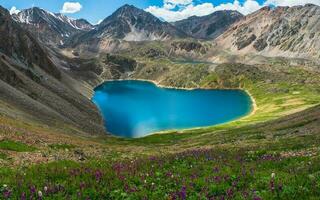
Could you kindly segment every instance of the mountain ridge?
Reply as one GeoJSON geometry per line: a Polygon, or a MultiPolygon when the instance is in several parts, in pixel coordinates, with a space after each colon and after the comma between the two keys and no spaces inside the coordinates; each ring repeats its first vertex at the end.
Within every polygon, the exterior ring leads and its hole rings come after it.
{"type": "Polygon", "coordinates": [[[186,19],[181,20],[173,23],[173,25],[187,33],[189,35],[195,38],[200,39],[214,39],[217,37],[227,29],[230,25],[239,20],[243,17],[243,15],[237,11],[227,10],[224,10],[220,11],[216,11],[208,15],[202,16],[192,16],[186,19]]]}
{"type": "Polygon", "coordinates": [[[255,53],[269,56],[300,57],[319,58],[320,54],[318,50],[320,48],[320,44],[319,40],[320,36],[319,32],[320,28],[320,6],[308,4],[304,6],[282,7],[270,8],[272,7],[264,7],[257,11],[246,16],[232,25],[232,26],[216,39],[218,46],[222,47],[231,51],[231,52],[243,54],[250,53],[255,53]]]}
{"type": "Polygon", "coordinates": [[[16,22],[20,23],[22,27],[31,32],[37,38],[42,42],[46,44],[57,45],[62,45],[66,40],[72,36],[77,33],[91,30],[94,27],[89,22],[83,19],[79,19],[75,20],[68,17],[60,13],[52,13],[48,11],[42,9],[38,7],[35,7],[27,9],[21,11],[17,14],[13,14],[12,17],[16,22]]]}

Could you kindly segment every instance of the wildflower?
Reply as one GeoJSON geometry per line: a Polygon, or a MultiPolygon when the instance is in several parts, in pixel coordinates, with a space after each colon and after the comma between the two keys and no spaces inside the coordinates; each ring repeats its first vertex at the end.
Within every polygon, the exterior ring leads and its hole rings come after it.
{"type": "Polygon", "coordinates": [[[261,200],[263,199],[258,196],[254,196],[253,200],[261,200]]]}
{"type": "Polygon", "coordinates": [[[85,182],[81,182],[80,184],[80,188],[82,191],[85,187],[85,182]]]}
{"type": "Polygon", "coordinates": [[[31,186],[30,187],[30,193],[32,194],[36,193],[36,189],[34,185],[33,185],[31,186]]]}
{"type": "Polygon", "coordinates": [[[179,194],[180,198],[183,200],[185,200],[187,195],[186,194],[186,188],[187,187],[183,186],[180,191],[179,194]]]}
{"type": "Polygon", "coordinates": [[[45,193],[46,192],[48,191],[48,187],[46,185],[44,188],[45,193]]]}
{"type": "Polygon", "coordinates": [[[154,186],[156,184],[152,182],[151,185],[154,186]]]}
{"type": "Polygon", "coordinates": [[[213,172],[218,173],[219,172],[219,168],[218,167],[214,167],[213,172]]]}
{"type": "Polygon", "coordinates": [[[7,190],[6,189],[3,193],[3,195],[5,199],[9,199],[11,195],[11,191],[7,190]]]}
{"type": "Polygon", "coordinates": [[[270,188],[273,193],[275,189],[274,181],[273,178],[270,182],[270,188]]]}
{"type": "Polygon", "coordinates": [[[275,173],[272,173],[271,176],[271,178],[275,178],[275,173]]]}
{"type": "Polygon", "coordinates": [[[231,198],[232,198],[234,194],[232,188],[227,189],[227,193],[226,191],[228,197],[231,198]]]}
{"type": "Polygon", "coordinates": [[[102,172],[99,170],[97,170],[95,174],[96,181],[99,182],[102,178],[102,172]]]}
{"type": "Polygon", "coordinates": [[[26,200],[26,195],[24,191],[21,195],[20,200],[26,200]]]}
{"type": "Polygon", "coordinates": [[[42,191],[38,191],[38,196],[41,197],[43,196],[42,191]]]}
{"type": "Polygon", "coordinates": [[[3,188],[7,188],[8,186],[5,184],[3,184],[3,188]]]}

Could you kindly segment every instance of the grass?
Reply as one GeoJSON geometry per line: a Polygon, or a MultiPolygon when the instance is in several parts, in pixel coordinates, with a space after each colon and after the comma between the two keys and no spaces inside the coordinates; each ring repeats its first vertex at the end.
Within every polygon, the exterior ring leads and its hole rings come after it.
{"type": "MultiPolygon", "coordinates": [[[[188,64],[170,63],[169,59],[147,60],[140,58],[147,66],[140,69],[134,74],[139,78],[155,80],[164,85],[183,87],[226,88],[241,88],[247,90],[254,98],[258,107],[254,114],[232,122],[213,127],[167,132],[137,139],[126,139],[109,136],[96,138],[75,138],[79,143],[75,144],[64,139],[48,146],[50,154],[62,149],[81,148],[92,158],[85,162],[63,161],[33,165],[16,169],[4,167],[0,169],[0,185],[5,184],[9,186],[0,188],[0,198],[8,199],[39,198],[39,190],[45,199],[160,199],[235,199],[318,199],[320,194],[320,150],[319,119],[320,109],[318,105],[320,101],[320,84],[319,73],[298,67],[266,66],[249,67],[244,65],[240,67],[234,64],[217,66],[214,72],[207,72],[208,64],[188,64]],[[92,146],[85,144],[92,141],[92,146]]],[[[36,130],[41,133],[47,131],[30,126],[30,130],[36,130]]]]}
{"type": "Polygon", "coordinates": [[[8,159],[8,158],[7,154],[0,152],[0,159],[4,160],[8,159]]]}
{"type": "Polygon", "coordinates": [[[20,142],[9,140],[4,140],[0,141],[0,149],[5,150],[20,152],[28,152],[36,150],[36,148],[34,147],[32,147],[20,142]]]}
{"type": "Polygon", "coordinates": [[[64,149],[62,150],[68,149],[69,150],[75,148],[75,145],[67,144],[50,144],[49,147],[53,149],[59,150],[60,149],[64,149]]]}
{"type": "MultiPolygon", "coordinates": [[[[91,161],[81,164],[74,162],[64,161],[43,165],[32,166],[19,172],[11,171],[0,171],[0,184],[7,184],[7,188],[2,188],[3,194],[12,199],[23,198],[39,198],[39,190],[45,199],[156,199],[160,197],[164,199],[258,199],[317,199],[320,194],[320,156],[281,157],[281,148],[268,150],[257,148],[240,148],[223,148],[207,149],[203,148],[186,151],[179,153],[120,161],[111,162],[107,160],[91,161]],[[19,187],[15,184],[19,182],[19,187]]],[[[279,146],[284,147],[288,145],[283,140],[279,146]]],[[[298,150],[303,150],[301,145],[298,150]]]]}

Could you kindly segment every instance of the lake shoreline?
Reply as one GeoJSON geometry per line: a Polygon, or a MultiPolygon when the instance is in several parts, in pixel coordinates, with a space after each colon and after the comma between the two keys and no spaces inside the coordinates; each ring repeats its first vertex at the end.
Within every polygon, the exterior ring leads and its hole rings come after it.
{"type": "MultiPolygon", "coordinates": [[[[251,104],[251,108],[249,112],[245,115],[236,119],[223,123],[209,126],[195,127],[183,129],[177,129],[165,130],[157,132],[151,133],[142,137],[137,138],[141,138],[153,135],[160,134],[164,134],[169,133],[174,131],[181,132],[189,130],[194,130],[199,129],[212,127],[240,120],[250,117],[255,114],[258,108],[255,100],[253,96],[248,90],[239,88],[207,88],[195,87],[189,88],[181,87],[167,86],[162,84],[158,81],[146,79],[109,79],[111,80],[106,80],[95,87],[96,88],[103,84],[107,82],[111,82],[120,81],[118,82],[125,81],[139,81],[151,83],[160,88],[170,89],[183,90],[191,91],[194,90],[239,90],[245,92],[250,98],[251,104]]],[[[120,137],[115,135],[114,135],[116,137],[120,137]]],[[[93,97],[89,98],[92,99],[92,98],[93,97]]]]}
{"type": "MultiPolygon", "coordinates": [[[[131,79],[114,79],[106,80],[103,82],[97,85],[95,88],[101,85],[106,82],[121,81],[142,81],[152,83],[158,87],[163,88],[171,89],[184,90],[189,90],[187,91],[196,90],[240,90],[246,92],[250,98],[252,103],[252,110],[249,112],[251,113],[245,116],[247,117],[254,114],[256,112],[257,108],[256,100],[255,99],[251,93],[246,89],[238,88],[211,88],[193,87],[181,87],[169,86],[161,84],[160,85],[160,81],[158,81],[147,79],[139,79],[135,78],[133,79],[129,78],[131,79]]],[[[92,98],[91,96],[90,100],[92,98]]]]}

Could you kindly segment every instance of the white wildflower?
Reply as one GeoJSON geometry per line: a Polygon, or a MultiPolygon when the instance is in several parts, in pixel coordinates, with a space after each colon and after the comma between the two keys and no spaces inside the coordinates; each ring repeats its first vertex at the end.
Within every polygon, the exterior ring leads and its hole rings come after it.
{"type": "Polygon", "coordinates": [[[44,196],[43,195],[41,191],[38,191],[38,196],[40,197],[44,196]]]}
{"type": "Polygon", "coordinates": [[[271,178],[275,178],[275,173],[272,173],[271,176],[271,178]]]}

